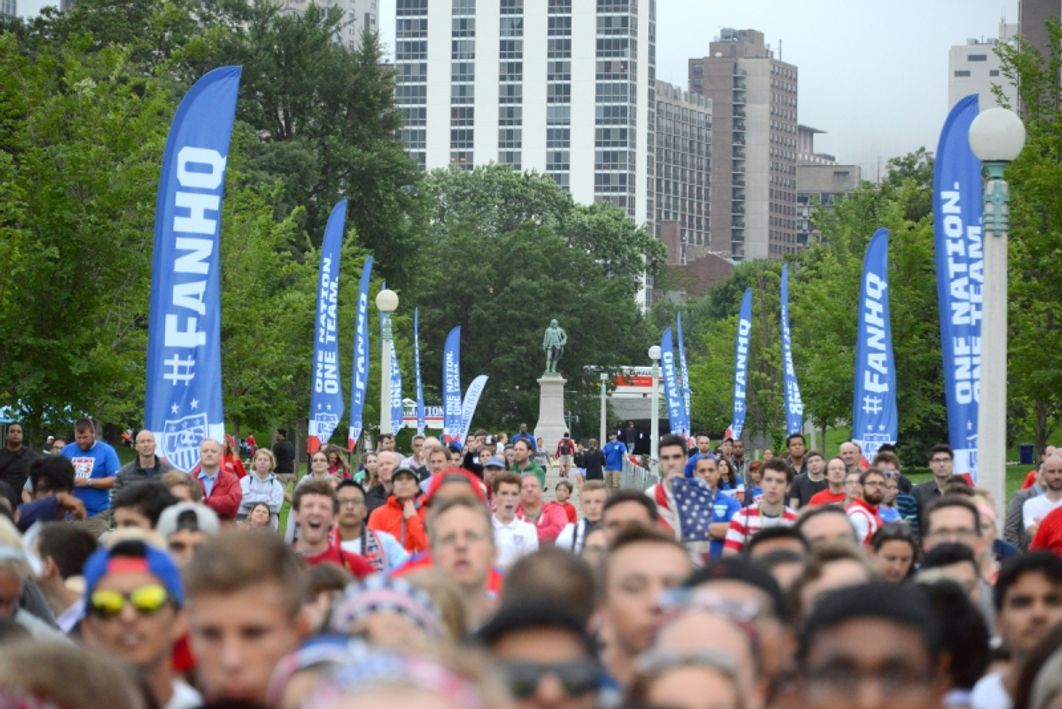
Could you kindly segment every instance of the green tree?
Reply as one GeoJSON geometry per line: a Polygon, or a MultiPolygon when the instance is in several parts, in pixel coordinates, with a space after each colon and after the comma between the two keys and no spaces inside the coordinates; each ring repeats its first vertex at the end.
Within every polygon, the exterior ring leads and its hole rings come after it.
{"type": "Polygon", "coordinates": [[[1005,173],[1010,186],[1009,281],[1008,412],[1032,432],[1037,451],[1043,451],[1053,431],[1062,423],[1062,371],[1058,354],[1062,349],[1062,267],[1057,256],[1062,250],[1062,198],[1057,187],[1062,176],[1062,84],[1058,70],[1062,65],[1062,28],[1056,20],[1047,22],[1050,43],[1047,57],[1021,38],[1016,46],[1002,45],[996,50],[1001,55],[1003,75],[1017,85],[1022,115],[1027,131],[1026,147],[1005,173]]]}

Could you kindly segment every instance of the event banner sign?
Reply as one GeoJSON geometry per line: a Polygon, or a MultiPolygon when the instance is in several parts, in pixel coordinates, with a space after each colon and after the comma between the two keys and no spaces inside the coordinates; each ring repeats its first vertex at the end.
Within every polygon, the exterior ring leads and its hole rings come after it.
{"type": "Polygon", "coordinates": [[[414,356],[416,399],[416,431],[418,435],[424,435],[426,424],[426,419],[420,363],[419,332],[419,307],[414,308],[414,356]]]}
{"type": "Polygon", "coordinates": [[[311,454],[329,441],[345,410],[340,382],[340,370],[337,321],[340,256],[347,205],[347,200],[342,200],[334,206],[326,226],[321,251],[318,284],[310,410],[307,449],[311,454]]]}
{"type": "Polygon", "coordinates": [[[199,445],[204,438],[224,439],[220,344],[220,247],[222,203],[228,154],[242,67],[228,66],[214,69],[199,79],[183,98],[172,122],[164,151],[157,200],[150,306],[145,413],[146,427],[155,434],[158,455],[184,471],[192,470],[199,462],[199,445]]]}
{"type": "Polygon", "coordinates": [[[465,393],[462,403],[462,418],[461,441],[467,440],[468,433],[481,395],[489,378],[487,375],[480,374],[470,384],[465,393]]]}
{"type": "Polygon", "coordinates": [[[983,288],[982,199],[981,164],[969,146],[968,133],[970,125],[979,112],[977,94],[958,100],[947,118],[939,141],[934,167],[933,193],[936,269],[949,440],[954,452],[954,473],[959,474],[969,473],[976,481],[983,288]]]}
{"type": "MultiPolygon", "coordinates": [[[[391,408],[392,434],[396,435],[402,429],[404,413],[403,409],[402,376],[394,338],[389,342],[391,385],[391,408]]],[[[381,314],[381,316],[390,319],[390,315],[381,314]]]]}
{"type": "Polygon", "coordinates": [[[741,438],[744,425],[747,405],[747,379],[750,337],[752,324],[752,293],[751,288],[747,288],[744,293],[740,309],[736,338],[735,372],[734,376],[733,407],[730,429],[730,435],[736,441],[741,438]]]}
{"type": "Polygon", "coordinates": [[[461,326],[455,326],[449,333],[445,342],[443,364],[443,432],[445,444],[461,441],[462,425],[462,396],[460,378],[460,340],[461,326]]]}
{"type": "Polygon", "coordinates": [[[661,352],[662,375],[665,391],[665,398],[667,406],[670,430],[676,434],[684,428],[682,395],[679,386],[679,375],[674,354],[672,328],[667,328],[663,333],[660,344],[661,352]]]}
{"type": "Polygon", "coordinates": [[[370,254],[366,259],[361,274],[356,312],[352,374],[351,397],[347,446],[349,451],[353,451],[361,436],[363,425],[363,415],[370,369],[369,294],[373,258],[370,254]]]}
{"type": "Polygon", "coordinates": [[[891,336],[888,284],[888,251],[889,231],[880,227],[872,236],[865,255],[860,292],[856,350],[854,392],[852,423],[852,439],[861,446],[864,456],[868,462],[872,460],[882,444],[897,442],[898,422],[896,401],[897,383],[891,336]]]}
{"type": "Polygon", "coordinates": [[[786,425],[786,435],[801,432],[803,425],[803,406],[793,361],[792,343],[789,320],[788,303],[788,264],[783,264],[782,268],[780,301],[781,311],[782,350],[784,373],[784,382],[786,425]]]}
{"type": "Polygon", "coordinates": [[[684,343],[684,335],[681,311],[677,315],[677,342],[679,354],[680,377],[679,379],[683,402],[683,416],[684,428],[680,434],[689,439],[692,429],[691,408],[691,394],[684,343]]]}

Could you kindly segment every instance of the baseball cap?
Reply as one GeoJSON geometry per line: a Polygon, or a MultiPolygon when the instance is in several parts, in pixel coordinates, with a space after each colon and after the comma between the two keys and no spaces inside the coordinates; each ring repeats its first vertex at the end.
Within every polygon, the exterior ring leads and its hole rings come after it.
{"type": "Polygon", "coordinates": [[[494,467],[502,469],[506,469],[507,465],[505,461],[502,457],[498,456],[493,456],[484,463],[484,467],[494,467]]]}
{"type": "Polygon", "coordinates": [[[194,502],[182,502],[165,509],[160,516],[156,529],[164,538],[180,530],[200,531],[212,537],[216,536],[220,533],[219,521],[215,512],[208,507],[194,502]]]}
{"type": "Polygon", "coordinates": [[[472,493],[481,501],[486,502],[484,488],[478,478],[466,470],[457,468],[449,468],[436,474],[431,477],[426,495],[423,504],[430,505],[439,489],[447,483],[456,482],[468,485],[472,493]]]}
{"type": "Polygon", "coordinates": [[[111,548],[103,548],[96,551],[86,562],[83,569],[85,581],[85,599],[89,598],[102,578],[110,573],[120,573],[126,571],[146,571],[159,578],[176,606],[183,605],[183,588],[178,567],[168,553],[138,540],[127,540],[111,548]]]}
{"type": "Polygon", "coordinates": [[[419,480],[419,476],[416,471],[412,468],[408,466],[401,466],[393,471],[392,476],[392,481],[396,478],[401,474],[406,474],[412,476],[415,480],[419,480]]]}

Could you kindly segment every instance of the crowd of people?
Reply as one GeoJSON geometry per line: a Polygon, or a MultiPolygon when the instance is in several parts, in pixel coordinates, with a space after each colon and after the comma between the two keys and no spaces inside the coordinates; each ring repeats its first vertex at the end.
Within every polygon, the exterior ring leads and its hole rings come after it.
{"type": "Polygon", "coordinates": [[[0,707],[380,707],[642,707],[692,709],[783,707],[1062,707],[1062,451],[1049,450],[998,519],[996,500],[954,471],[952,450],[942,443],[927,453],[932,479],[912,485],[894,448],[881,449],[869,461],[852,441],[829,457],[793,434],[780,455],[747,456],[742,440],[661,437],[656,481],[646,490],[621,485],[631,451],[619,430],[602,445],[565,436],[548,452],[523,426],[513,436],[476,431],[461,446],[418,435],[405,452],[386,434],[352,466],[344,450],[329,445],[313,452],[301,476],[294,446],[279,429],[270,448],[204,439],[197,468],[183,472],[158,457],[150,430],[130,436],[137,455],[124,465],[88,419],[76,422],[72,442],[50,440],[39,456],[25,445],[20,424],[9,424],[0,458],[0,707]]]}

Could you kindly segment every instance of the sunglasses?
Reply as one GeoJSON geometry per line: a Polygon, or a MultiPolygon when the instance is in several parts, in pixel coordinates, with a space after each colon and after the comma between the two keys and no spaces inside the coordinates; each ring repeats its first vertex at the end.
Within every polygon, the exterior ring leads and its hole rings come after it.
{"type": "Polygon", "coordinates": [[[566,695],[570,697],[583,695],[597,690],[600,678],[600,669],[597,663],[589,660],[567,663],[540,663],[522,662],[502,663],[501,669],[509,689],[516,699],[526,699],[532,697],[537,691],[542,678],[552,674],[560,683],[566,695]]]}
{"type": "Polygon", "coordinates": [[[162,585],[151,584],[135,588],[127,593],[110,590],[99,589],[92,593],[89,600],[89,609],[93,615],[103,618],[113,618],[122,612],[127,602],[142,615],[151,615],[162,609],[169,600],[168,592],[162,585]]]}

